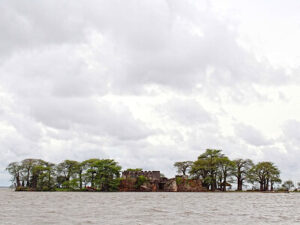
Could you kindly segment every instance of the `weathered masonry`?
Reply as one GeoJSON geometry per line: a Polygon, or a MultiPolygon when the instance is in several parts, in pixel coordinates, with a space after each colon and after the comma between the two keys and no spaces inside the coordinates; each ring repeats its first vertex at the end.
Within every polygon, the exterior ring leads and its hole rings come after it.
{"type": "Polygon", "coordinates": [[[119,189],[121,191],[144,191],[155,192],[159,191],[172,192],[197,192],[206,191],[206,189],[202,187],[202,181],[199,179],[190,179],[185,176],[177,176],[174,178],[169,179],[164,177],[160,177],[160,171],[124,171],[122,174],[122,178],[119,189]]]}
{"type": "Polygon", "coordinates": [[[122,173],[122,177],[126,179],[129,178],[136,178],[140,176],[143,176],[152,181],[159,181],[160,179],[160,171],[125,171],[122,173]]]}

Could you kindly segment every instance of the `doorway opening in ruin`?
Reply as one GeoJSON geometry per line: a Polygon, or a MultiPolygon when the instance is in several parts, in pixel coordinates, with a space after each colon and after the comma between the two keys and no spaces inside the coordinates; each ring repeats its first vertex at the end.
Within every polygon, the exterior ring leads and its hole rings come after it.
{"type": "Polygon", "coordinates": [[[159,190],[164,190],[164,183],[159,183],[159,190]]]}

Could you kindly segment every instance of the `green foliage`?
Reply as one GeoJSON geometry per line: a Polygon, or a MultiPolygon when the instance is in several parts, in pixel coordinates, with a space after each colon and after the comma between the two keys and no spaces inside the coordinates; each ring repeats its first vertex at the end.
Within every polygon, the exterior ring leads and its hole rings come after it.
{"type": "MultiPolygon", "coordinates": [[[[102,159],[92,158],[82,162],[78,162],[73,160],[66,160],[56,165],[52,163],[39,159],[25,159],[20,162],[13,162],[8,165],[6,169],[13,179],[11,179],[17,191],[51,191],[55,190],[60,191],[118,191],[121,179],[120,177],[121,167],[118,163],[111,159],[102,159]]],[[[226,191],[226,187],[236,178],[238,190],[242,190],[243,182],[258,183],[261,191],[273,191],[275,184],[281,183],[280,172],[278,168],[271,162],[260,162],[255,164],[249,159],[237,159],[232,161],[219,150],[213,149],[207,149],[204,153],[200,155],[196,161],[189,161],[175,162],[174,165],[177,169],[178,173],[185,175],[188,173],[190,178],[201,179],[203,186],[212,191],[219,190],[226,191]]],[[[145,183],[149,182],[145,176],[140,176],[136,178],[127,178],[134,180],[137,188],[139,188],[145,183]]],[[[285,189],[291,189],[294,185],[292,181],[287,181],[281,186],[285,189]]],[[[130,168],[126,171],[142,171],[142,168],[130,168]]],[[[176,177],[176,183],[181,184],[184,180],[180,177],[176,177]]],[[[160,177],[165,177],[162,173],[160,177]]]]}
{"type": "Polygon", "coordinates": [[[17,187],[21,186],[21,176],[20,178],[21,174],[20,175],[22,168],[19,162],[13,162],[9,164],[6,169],[11,176],[12,177],[11,180],[14,184],[17,187]]]}
{"type": "Polygon", "coordinates": [[[146,177],[142,175],[140,176],[138,176],[137,179],[136,184],[136,188],[140,188],[140,186],[144,184],[144,183],[148,181],[146,177]]]}
{"type": "Polygon", "coordinates": [[[222,191],[226,191],[226,187],[229,182],[233,182],[233,178],[235,178],[237,182],[237,190],[242,190],[243,181],[247,181],[253,183],[259,182],[261,191],[274,190],[274,184],[281,182],[280,177],[280,172],[274,164],[270,162],[261,162],[255,165],[250,159],[241,159],[231,160],[223,154],[222,155],[221,150],[207,149],[204,153],[199,156],[197,160],[193,163],[189,172],[192,177],[202,179],[203,186],[213,191],[217,188],[222,191]]]}
{"type": "Polygon", "coordinates": [[[174,163],[174,167],[178,168],[177,169],[177,173],[180,174],[186,175],[186,174],[190,169],[193,163],[192,161],[183,161],[181,162],[176,162],[174,163]]]}
{"type": "Polygon", "coordinates": [[[288,180],[286,181],[282,184],[282,187],[287,190],[289,190],[294,187],[294,182],[292,180],[288,180]]]}
{"type": "Polygon", "coordinates": [[[139,172],[143,170],[142,168],[129,168],[127,169],[126,170],[126,171],[130,171],[139,172]]]}
{"type": "Polygon", "coordinates": [[[113,160],[109,159],[90,159],[83,162],[82,161],[83,175],[83,180],[86,184],[90,183],[92,188],[95,188],[102,191],[110,191],[115,190],[118,188],[120,180],[119,180],[121,168],[118,164],[118,163],[113,160]]]}
{"type": "Polygon", "coordinates": [[[258,182],[260,186],[260,191],[268,191],[270,187],[271,192],[273,189],[273,185],[276,183],[281,183],[280,176],[280,172],[278,168],[271,162],[260,162],[252,167],[249,171],[248,178],[249,181],[253,183],[258,182]]]}
{"type": "Polygon", "coordinates": [[[190,171],[190,173],[193,177],[198,178],[202,178],[203,182],[203,185],[213,191],[217,188],[217,178],[219,170],[220,161],[224,156],[221,152],[221,150],[209,149],[207,149],[205,153],[201,154],[195,162],[194,162],[190,171]]]}
{"type": "Polygon", "coordinates": [[[14,182],[16,189],[20,191],[23,190],[48,191],[57,190],[70,190],[74,191],[79,190],[83,190],[82,186],[83,182],[85,186],[91,186],[91,188],[101,191],[114,191],[118,189],[120,181],[120,174],[121,168],[118,163],[111,159],[90,159],[81,163],[73,160],[66,160],[56,166],[55,164],[38,159],[25,159],[19,163],[15,162],[8,165],[7,170],[12,176],[12,182],[14,182]]]}
{"type": "Polygon", "coordinates": [[[179,185],[183,183],[183,179],[180,177],[176,177],[176,184],[179,185]]]}
{"type": "Polygon", "coordinates": [[[229,159],[228,157],[224,156],[217,158],[217,178],[219,182],[219,187],[222,191],[226,191],[226,187],[228,184],[228,177],[232,175],[233,174],[234,166],[235,166],[234,162],[229,159]]]}
{"type": "Polygon", "coordinates": [[[232,175],[236,178],[237,182],[237,189],[238,191],[242,191],[243,182],[248,178],[250,169],[254,166],[254,163],[249,159],[235,159],[237,160],[233,160],[234,164],[233,171],[232,170],[232,175]]]}

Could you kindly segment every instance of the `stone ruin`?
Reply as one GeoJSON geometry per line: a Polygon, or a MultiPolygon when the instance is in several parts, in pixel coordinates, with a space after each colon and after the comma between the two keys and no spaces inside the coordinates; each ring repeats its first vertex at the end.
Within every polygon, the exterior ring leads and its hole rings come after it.
{"type": "Polygon", "coordinates": [[[140,176],[144,176],[145,177],[150,181],[159,181],[160,179],[160,171],[125,171],[122,173],[122,177],[125,179],[132,178],[136,178],[140,176]]]}
{"type": "Polygon", "coordinates": [[[170,192],[196,192],[205,191],[205,188],[202,187],[202,181],[199,179],[190,179],[186,176],[177,176],[174,178],[169,179],[164,177],[160,177],[160,171],[124,171],[122,174],[122,179],[120,184],[119,191],[146,191],[155,192],[159,191],[170,192]],[[147,182],[138,187],[137,187],[136,183],[139,176],[143,176],[147,178],[147,182]]]}

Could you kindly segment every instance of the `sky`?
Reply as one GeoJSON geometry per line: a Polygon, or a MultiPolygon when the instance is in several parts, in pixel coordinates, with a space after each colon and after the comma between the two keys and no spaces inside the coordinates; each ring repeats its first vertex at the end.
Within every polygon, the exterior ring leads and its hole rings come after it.
{"type": "Polygon", "coordinates": [[[8,163],[29,158],[39,158],[56,163],[69,159],[81,161],[90,158],[113,158],[124,168],[142,168],[146,170],[158,170],[170,177],[177,172],[173,165],[175,161],[194,160],[208,148],[221,149],[229,158],[251,158],[254,162],[271,161],[280,168],[282,180],[300,181],[300,66],[300,2],[296,0],[283,1],[195,0],[128,0],[84,1],[48,0],[42,1],[0,0],[0,185],[10,185],[10,178],[5,169],[8,163]]]}

